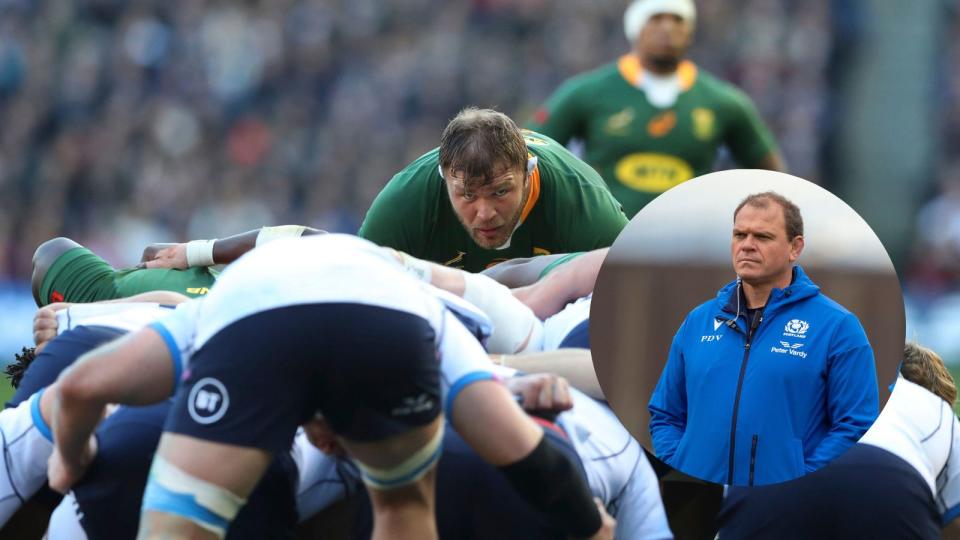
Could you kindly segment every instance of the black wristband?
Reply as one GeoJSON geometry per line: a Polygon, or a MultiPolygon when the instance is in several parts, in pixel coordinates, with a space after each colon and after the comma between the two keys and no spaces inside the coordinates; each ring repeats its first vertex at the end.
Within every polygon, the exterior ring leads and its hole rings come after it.
{"type": "Polygon", "coordinates": [[[580,470],[562,450],[558,449],[548,436],[544,436],[538,445],[530,454],[518,461],[500,468],[513,486],[531,506],[544,513],[557,525],[570,535],[580,538],[588,538],[597,532],[602,526],[602,519],[580,470]]]}

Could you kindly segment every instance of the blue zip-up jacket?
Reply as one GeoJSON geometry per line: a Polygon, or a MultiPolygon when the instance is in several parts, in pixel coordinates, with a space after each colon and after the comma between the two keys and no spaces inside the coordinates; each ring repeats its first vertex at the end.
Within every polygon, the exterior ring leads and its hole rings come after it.
{"type": "Polygon", "coordinates": [[[820,468],[852,446],[877,418],[879,407],[877,379],[873,353],[863,329],[855,315],[821,293],[798,265],[794,267],[793,282],[786,288],[773,290],[761,315],[748,322],[737,280],[719,290],[717,297],[695,308],[687,317],[674,337],[666,365],[649,403],[650,427],[656,456],[680,471],[712,482],[740,485],[759,485],[785,481],[820,468]]]}

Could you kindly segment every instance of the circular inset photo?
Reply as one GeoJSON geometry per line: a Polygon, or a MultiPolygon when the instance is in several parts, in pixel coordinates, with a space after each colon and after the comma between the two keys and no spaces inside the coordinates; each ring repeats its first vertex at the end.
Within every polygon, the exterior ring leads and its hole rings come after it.
{"type": "Polygon", "coordinates": [[[591,312],[591,343],[596,371],[606,398],[628,430],[662,462],[694,478],[727,485],[762,485],[786,481],[819,469],[851,448],[873,423],[889,395],[904,349],[904,306],[896,272],[881,242],[858,214],[837,197],[813,183],[783,173],[755,170],[731,170],[706,175],[677,186],[651,202],[630,222],[613,245],[598,276],[591,312]]]}

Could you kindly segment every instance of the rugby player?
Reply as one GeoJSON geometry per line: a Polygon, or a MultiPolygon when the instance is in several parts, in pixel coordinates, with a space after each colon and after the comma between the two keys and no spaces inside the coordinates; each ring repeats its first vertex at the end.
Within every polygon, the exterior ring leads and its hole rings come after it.
{"type": "Polygon", "coordinates": [[[630,218],[659,194],[686,180],[710,172],[720,147],[725,146],[740,166],[784,171],[784,164],[772,136],[759,117],[749,98],[741,91],[706,72],[685,57],[692,40],[696,13],[693,0],[635,0],[624,13],[624,30],[633,49],[614,62],[568,80],[535,113],[527,126],[565,145],[572,139],[583,140],[586,161],[600,173],[630,218]]]}
{"type": "Polygon", "coordinates": [[[898,378],[888,402],[870,429],[852,449],[822,469],[789,483],[747,489],[730,488],[719,517],[721,539],[808,539],[840,539],[855,538],[914,539],[960,538],[960,447],[960,423],[953,411],[957,393],[954,381],[936,353],[919,345],[907,343],[898,378]]]}
{"type": "Polygon", "coordinates": [[[116,269],[99,256],[71,239],[60,237],[49,240],[40,245],[34,253],[31,282],[33,295],[38,307],[57,302],[91,302],[128,297],[149,291],[173,291],[191,297],[201,296],[207,292],[218,274],[213,265],[229,263],[253,247],[284,237],[318,234],[324,231],[303,226],[288,225],[272,227],[264,227],[222,239],[198,240],[182,244],[155,244],[147,247],[142,255],[143,263],[137,267],[116,269]]]}
{"type": "MultiPolygon", "coordinates": [[[[13,512],[46,482],[46,459],[52,450],[48,425],[51,396],[44,390],[54,382],[59,373],[84,353],[170,311],[172,307],[144,301],[129,303],[102,305],[83,305],[61,310],[56,314],[49,308],[40,309],[34,323],[35,335],[40,353],[26,365],[18,366],[22,372],[17,374],[13,381],[16,391],[6,409],[0,413],[0,432],[3,436],[5,461],[0,473],[5,480],[0,483],[6,491],[0,492],[0,525],[6,522],[13,512]]],[[[185,296],[168,293],[139,295],[141,299],[161,298],[173,304],[186,300],[185,296]]]]}
{"type": "Polygon", "coordinates": [[[627,221],[619,205],[610,194],[595,171],[552,140],[533,132],[522,132],[509,117],[494,110],[467,108],[450,121],[442,135],[439,147],[423,155],[392,178],[370,207],[358,234],[380,245],[394,248],[419,258],[475,272],[511,258],[589,250],[611,245],[627,221]]]}
{"type": "MultiPolygon", "coordinates": [[[[512,393],[534,398],[526,400],[530,407],[542,411],[564,406],[574,408],[568,413],[561,413],[550,434],[560,434],[576,463],[582,463],[593,494],[629,525],[630,538],[670,538],[652,471],[644,458],[636,453],[636,444],[616,421],[610,411],[575,390],[565,390],[562,379],[546,378],[547,384],[530,384],[531,376],[505,379],[512,393]],[[549,388],[559,388],[563,391],[551,394],[549,388]],[[572,392],[573,398],[558,397],[572,392]]],[[[150,462],[169,402],[147,407],[121,407],[97,429],[98,450],[93,466],[62,502],[51,519],[48,538],[127,537],[135,536],[141,496],[150,462]]],[[[483,461],[452,431],[445,434],[445,451],[440,463],[438,521],[441,537],[457,537],[458,526],[479,534],[496,524],[499,538],[533,538],[557,533],[515,493],[505,480],[483,461]],[[488,478],[482,486],[476,483],[469,494],[462,489],[464,479],[488,478]],[[497,520],[489,519],[497,508],[504,512],[497,520]]],[[[260,501],[270,500],[269,508],[247,505],[238,517],[249,516],[257,522],[237,521],[227,535],[232,538],[258,538],[281,534],[291,526],[294,506],[299,510],[301,522],[357,488],[346,485],[349,474],[339,469],[334,460],[319,454],[299,432],[294,445],[300,487],[296,505],[292,504],[289,477],[290,459],[280,453],[272,468],[279,468],[257,487],[260,501]]],[[[151,319],[154,310],[140,304],[106,306],[76,306],[59,312],[53,320],[67,336],[91,323],[117,326],[118,331],[151,319]]],[[[11,451],[15,459],[28,459],[39,469],[34,486],[45,480],[46,457],[42,454],[11,451]]],[[[52,308],[44,308],[36,319],[47,332],[52,327],[43,321],[52,308]]],[[[513,371],[503,371],[503,377],[513,376],[513,371]]]]}
{"type": "MultiPolygon", "coordinates": [[[[540,429],[523,415],[489,371],[482,370],[483,350],[438,298],[404,275],[398,265],[380,250],[353,237],[335,236],[283,242],[254,251],[227,270],[209,296],[193,310],[196,321],[182,311],[85,358],[62,375],[54,418],[57,447],[49,469],[51,485],[66,490],[83,471],[88,457],[87,440],[105,402],[138,403],[155,401],[168,395],[186,361],[187,375],[161,443],[144,499],[143,535],[160,530],[220,537],[267,463],[270,454],[290,445],[296,425],[310,419],[318,407],[362,471],[371,493],[375,517],[374,537],[432,537],[432,467],[442,434],[438,411],[441,397],[436,378],[434,339],[439,335],[448,413],[458,430],[484,458],[499,466],[533,505],[549,513],[553,521],[572,535],[610,537],[614,522],[593,504],[568,460],[545,440],[540,429]],[[253,369],[260,355],[282,359],[279,382],[284,385],[284,400],[264,399],[274,387],[253,369]],[[316,360],[311,350],[319,348],[342,362],[316,360]],[[376,403],[364,391],[374,378],[378,381],[376,403]],[[547,477],[555,488],[548,496],[539,487],[547,477]],[[235,429],[240,418],[250,421],[240,433],[235,429]],[[327,371],[323,377],[308,376],[314,368],[327,371]],[[488,436],[498,432],[496,445],[488,436]]],[[[483,317],[461,304],[458,311],[472,325],[482,325],[483,317]]]]}

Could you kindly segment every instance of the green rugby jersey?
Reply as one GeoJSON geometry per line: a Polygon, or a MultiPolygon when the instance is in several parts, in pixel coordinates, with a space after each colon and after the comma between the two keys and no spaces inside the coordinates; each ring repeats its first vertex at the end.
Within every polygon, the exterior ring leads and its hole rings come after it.
{"type": "Polygon", "coordinates": [[[529,198],[521,216],[521,221],[506,249],[485,249],[476,244],[460,222],[449,199],[445,183],[438,171],[438,148],[426,153],[394,176],[373,202],[358,233],[362,237],[380,245],[404,251],[416,257],[475,272],[502,261],[520,257],[589,250],[611,245],[627,221],[619,203],[614,199],[597,173],[556,142],[537,133],[524,131],[528,152],[538,157],[538,163],[531,176],[529,198]]]}
{"type": "Polygon", "coordinates": [[[637,84],[644,75],[636,55],[628,54],[613,63],[573,78],[562,85],[536,113],[528,126],[564,144],[572,138],[583,139],[585,146],[585,160],[599,172],[631,218],[646,204],[662,192],[691,178],[710,172],[720,146],[726,146],[739,165],[753,168],[766,156],[777,149],[774,139],[759,117],[749,98],[735,87],[701,71],[690,61],[683,61],[677,69],[681,90],[674,105],[664,109],[653,106],[637,84]]]}
{"type": "Polygon", "coordinates": [[[215,281],[216,274],[208,268],[191,268],[186,270],[133,268],[118,270],[87,248],[78,247],[66,251],[55,260],[44,277],[40,289],[40,299],[43,305],[60,301],[84,303],[128,297],[140,293],[158,290],[173,291],[192,297],[204,295],[215,281]]]}

